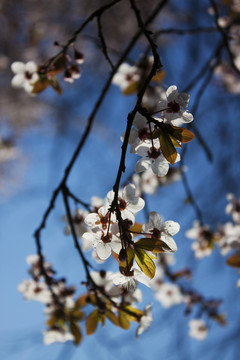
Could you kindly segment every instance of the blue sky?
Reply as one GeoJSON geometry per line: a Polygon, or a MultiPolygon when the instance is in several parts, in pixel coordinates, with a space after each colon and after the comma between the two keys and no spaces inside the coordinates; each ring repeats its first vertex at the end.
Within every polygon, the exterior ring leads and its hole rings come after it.
{"type": "MultiPolygon", "coordinates": [[[[45,318],[42,305],[35,302],[26,302],[17,290],[18,284],[28,276],[25,258],[36,251],[32,234],[41,221],[42,215],[48,204],[52,192],[58,183],[82,132],[82,123],[68,127],[67,137],[62,134],[54,135],[51,117],[45,121],[45,130],[50,129],[49,133],[39,128],[29,129],[19,141],[18,145],[27,160],[25,164],[21,180],[14,195],[2,199],[0,210],[0,268],[1,286],[0,309],[0,357],[5,360],[37,360],[45,357],[53,360],[70,359],[95,359],[97,353],[99,360],[108,358],[113,359],[128,358],[142,360],[147,358],[170,360],[211,360],[217,358],[221,360],[235,360],[239,357],[237,345],[240,339],[239,318],[240,314],[239,289],[235,287],[238,276],[237,271],[226,266],[225,260],[216,249],[211,257],[196,262],[190,248],[191,242],[184,234],[191,227],[195,214],[191,206],[185,204],[186,193],[181,182],[159,190],[157,194],[148,199],[150,209],[159,212],[166,220],[170,219],[180,222],[181,232],[175,237],[178,247],[176,268],[180,269],[185,266],[190,266],[194,271],[194,278],[189,285],[207,297],[222,299],[221,311],[227,314],[228,325],[224,328],[211,323],[209,335],[203,343],[188,337],[188,320],[184,314],[184,304],[165,310],[153,298],[149,290],[142,288],[144,292],[144,300],[141,307],[153,301],[154,321],[150,329],[138,339],[135,338],[136,325],[132,324],[130,331],[126,332],[114,327],[110,322],[91,337],[85,336],[82,345],[77,348],[72,344],[44,346],[41,332],[44,328],[45,318]]],[[[211,83],[202,99],[198,112],[195,116],[195,123],[213,152],[214,161],[210,164],[196,139],[189,145],[185,161],[188,168],[187,175],[194,196],[202,211],[205,222],[214,228],[219,224],[230,220],[225,211],[227,192],[233,192],[236,196],[240,196],[239,180],[240,176],[239,157],[240,148],[239,99],[238,95],[229,95],[211,83]]],[[[68,183],[76,194],[88,203],[92,195],[104,197],[114,184],[119,162],[121,147],[120,136],[125,128],[127,114],[134,104],[134,97],[121,97],[118,89],[113,87],[102,107],[84,150],[75,165],[68,183]]],[[[71,238],[63,235],[64,224],[61,220],[64,210],[61,195],[42,235],[43,248],[47,258],[58,272],[59,277],[66,276],[69,284],[79,285],[84,277],[79,257],[75,252],[71,238]]],[[[199,63],[208,57],[207,53],[216,41],[215,35],[211,35],[212,40],[200,36],[197,51],[203,55],[196,63],[187,52],[194,53],[194,45],[190,38],[177,38],[178,46],[173,42],[167,47],[159,50],[167,75],[165,81],[166,86],[175,84],[182,90],[198,70],[199,63]]],[[[79,117],[84,118],[88,115],[96,96],[98,85],[84,105],[73,102],[72,106],[79,117]]],[[[128,153],[126,177],[132,172],[138,156],[128,153]]],[[[190,109],[196,99],[196,89],[191,94],[190,109]]],[[[87,79],[94,84],[94,79],[87,73],[80,81],[87,79]]],[[[81,90],[81,82],[75,82],[76,92],[81,90]]],[[[51,94],[51,101],[59,101],[59,97],[51,94]]],[[[208,16],[201,18],[201,24],[206,23],[208,16]]],[[[64,84],[65,89],[69,89],[68,85],[64,84]]]]}

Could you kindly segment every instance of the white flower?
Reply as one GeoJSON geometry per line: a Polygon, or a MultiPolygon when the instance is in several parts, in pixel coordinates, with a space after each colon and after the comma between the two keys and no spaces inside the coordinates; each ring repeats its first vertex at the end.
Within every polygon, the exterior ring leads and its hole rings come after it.
{"type": "Polygon", "coordinates": [[[111,213],[107,207],[99,207],[97,214],[96,212],[88,214],[85,219],[85,223],[91,228],[92,231],[104,230],[103,231],[107,230],[108,227],[116,222],[116,218],[115,214],[111,213]]]}
{"type": "Polygon", "coordinates": [[[167,244],[166,251],[164,252],[169,252],[169,253],[178,251],[177,250],[177,246],[172,236],[179,232],[180,228],[180,225],[176,222],[169,220],[171,221],[162,222],[162,220],[160,216],[157,212],[150,212],[149,216],[149,220],[148,223],[143,225],[143,233],[147,233],[151,235],[152,238],[158,239],[162,241],[167,244]]]}
{"type": "Polygon", "coordinates": [[[141,176],[137,174],[134,174],[132,178],[134,183],[136,186],[139,194],[141,194],[143,192],[149,194],[153,194],[156,192],[159,185],[159,180],[157,175],[153,173],[152,169],[149,167],[148,169],[143,172],[141,176]]]}
{"type": "Polygon", "coordinates": [[[132,275],[129,275],[127,276],[121,273],[117,273],[112,275],[112,279],[114,284],[117,286],[122,287],[127,289],[136,288],[136,282],[138,281],[149,287],[151,286],[149,278],[143,275],[141,271],[135,268],[134,269],[130,271],[132,275]]]}
{"type": "Polygon", "coordinates": [[[141,316],[138,328],[137,329],[137,334],[136,332],[137,337],[142,334],[143,331],[149,328],[151,324],[153,319],[152,320],[151,308],[151,304],[150,304],[146,306],[144,310],[144,315],[141,316]]]}
{"type": "Polygon", "coordinates": [[[23,293],[25,299],[28,300],[35,300],[41,302],[45,304],[49,304],[51,302],[52,298],[51,293],[47,286],[44,282],[39,282],[32,280],[25,280],[20,284],[18,286],[18,291],[22,293],[23,293]]]}
{"type": "Polygon", "coordinates": [[[122,91],[126,90],[130,85],[139,81],[140,80],[140,76],[138,67],[129,65],[130,64],[124,63],[123,64],[122,63],[118,69],[118,72],[113,76],[112,83],[119,86],[122,91]]]}
{"type": "Polygon", "coordinates": [[[195,240],[196,241],[192,244],[192,248],[195,254],[196,259],[197,258],[202,258],[211,254],[213,249],[213,242],[215,239],[215,237],[210,228],[208,225],[201,225],[199,221],[197,219],[193,224],[193,228],[188,230],[186,233],[186,236],[191,239],[195,240]]]}
{"type": "Polygon", "coordinates": [[[179,304],[182,302],[183,302],[183,296],[181,292],[179,287],[177,285],[170,283],[165,283],[160,286],[158,291],[154,294],[156,299],[161,303],[164,308],[169,308],[174,305],[179,304]]]}
{"type": "MultiPolygon", "coordinates": [[[[84,221],[88,213],[85,211],[81,209],[76,209],[72,215],[73,216],[71,216],[74,227],[76,234],[80,239],[83,234],[83,233],[87,231],[87,227],[86,226],[85,221],[84,221]]],[[[66,227],[64,229],[64,234],[66,235],[70,235],[71,233],[71,228],[68,222],[68,217],[63,215],[62,220],[67,223],[66,227]]]]}
{"type": "Polygon", "coordinates": [[[233,194],[228,194],[227,197],[229,204],[227,205],[225,210],[227,214],[231,214],[233,219],[235,223],[240,224],[240,199],[236,199],[233,194]]]}
{"type": "Polygon", "coordinates": [[[162,111],[166,122],[170,122],[173,125],[177,125],[177,126],[181,123],[188,123],[192,121],[193,121],[193,116],[191,113],[187,112],[185,108],[188,106],[189,98],[190,100],[190,95],[189,95],[185,93],[179,93],[176,86],[172,85],[174,86],[171,86],[167,89],[166,94],[167,100],[161,100],[159,103],[159,111],[162,111]]]}
{"type": "MultiPolygon", "coordinates": [[[[138,160],[135,167],[135,171],[138,173],[145,171],[150,168],[152,168],[152,170],[156,175],[161,177],[166,175],[168,173],[169,167],[169,163],[165,158],[161,151],[159,140],[155,139],[152,144],[152,142],[139,144],[136,148],[136,153],[142,157],[142,158],[138,160]]],[[[181,155],[177,154],[176,162],[180,161],[180,156],[181,155]]]]}
{"type": "MultiPolygon", "coordinates": [[[[135,221],[135,217],[134,215],[138,212],[144,208],[145,202],[142,198],[136,196],[136,188],[134,184],[129,184],[126,186],[121,190],[119,190],[118,196],[118,200],[119,210],[121,211],[121,215],[124,220],[127,219],[131,221],[133,225],[135,221]]],[[[107,193],[107,200],[109,204],[110,205],[111,205],[114,198],[114,193],[115,192],[111,191],[107,193]]]]}
{"type": "Polygon", "coordinates": [[[222,226],[219,230],[219,235],[220,239],[218,243],[222,255],[226,255],[228,253],[232,250],[240,247],[240,225],[236,225],[230,222],[228,222],[222,226]]]}
{"type": "Polygon", "coordinates": [[[118,254],[120,252],[121,248],[122,247],[120,238],[119,238],[111,232],[111,226],[109,230],[109,232],[105,231],[87,232],[83,234],[82,238],[90,243],[91,243],[100,259],[105,260],[111,255],[112,251],[113,251],[118,254]]]}
{"type": "MultiPolygon", "coordinates": [[[[134,126],[131,130],[128,142],[131,146],[131,151],[130,149],[131,154],[136,152],[135,150],[136,146],[145,141],[149,142],[150,136],[150,127],[152,132],[154,129],[154,125],[148,123],[145,117],[138,113],[137,113],[134,118],[133,125],[134,126]]],[[[122,142],[123,141],[125,136],[124,132],[121,137],[122,142]]]]}
{"type": "Polygon", "coordinates": [[[205,339],[207,335],[208,331],[208,329],[204,321],[200,319],[192,319],[189,323],[189,333],[190,337],[194,338],[201,341],[205,339]]]}
{"type": "Polygon", "coordinates": [[[38,68],[34,61],[30,61],[25,64],[22,62],[17,61],[17,62],[12,63],[11,68],[11,69],[15,75],[11,81],[11,85],[16,88],[21,88],[22,86],[27,93],[32,93],[33,88],[35,83],[38,81],[39,77],[37,70],[38,68]]]}
{"type": "Polygon", "coordinates": [[[70,340],[74,340],[74,336],[69,332],[66,332],[62,329],[52,329],[44,331],[43,330],[44,340],[44,344],[47,345],[57,342],[65,343],[65,342],[70,340]]]}

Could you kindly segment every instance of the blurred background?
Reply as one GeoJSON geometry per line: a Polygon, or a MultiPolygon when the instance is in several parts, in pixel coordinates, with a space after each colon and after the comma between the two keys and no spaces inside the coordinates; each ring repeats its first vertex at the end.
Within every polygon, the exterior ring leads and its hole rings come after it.
{"type": "MultiPolygon", "coordinates": [[[[0,4],[0,19],[2,30],[0,34],[0,215],[0,270],[1,284],[0,307],[0,357],[5,360],[50,358],[54,360],[87,358],[110,359],[128,358],[141,360],[146,358],[170,360],[185,359],[211,359],[234,360],[239,358],[240,327],[239,322],[240,308],[237,270],[226,266],[226,261],[217,248],[210,257],[196,260],[185,232],[191,227],[196,215],[190,203],[182,181],[166,186],[160,186],[156,194],[146,197],[149,209],[160,213],[164,219],[178,221],[182,231],[175,237],[178,245],[174,269],[190,268],[194,275],[188,285],[207,297],[222,300],[221,312],[226,314],[227,324],[224,328],[211,322],[209,334],[204,342],[200,342],[188,336],[188,318],[184,315],[185,305],[181,304],[166,310],[154,299],[150,290],[142,287],[144,298],[141,308],[150,302],[154,305],[152,327],[137,340],[135,336],[137,326],[133,323],[127,332],[108,323],[91,337],[84,336],[82,344],[76,348],[72,343],[43,345],[42,331],[45,327],[45,317],[42,304],[33,301],[26,302],[17,290],[17,286],[23,279],[28,278],[26,256],[36,253],[33,233],[40,223],[53,191],[57,186],[82,134],[90,113],[110,72],[110,68],[99,48],[99,41],[95,22],[90,23],[76,42],[76,47],[84,53],[85,61],[81,68],[82,76],[72,84],[63,81],[63,77],[58,76],[64,93],[58,96],[51,88],[36,96],[29,96],[23,89],[17,90],[11,87],[12,73],[10,69],[12,61],[34,61],[40,65],[59,51],[53,41],[65,44],[86,17],[93,11],[108,1],[86,0],[39,1],[31,0],[8,1],[2,0],[0,4]]],[[[154,32],[164,29],[175,29],[161,34],[155,38],[165,74],[163,86],[177,85],[180,92],[186,90],[190,93],[190,110],[194,116],[194,124],[214,158],[210,161],[201,143],[196,139],[188,145],[184,158],[186,174],[193,196],[201,211],[205,222],[215,231],[219,224],[232,220],[224,211],[227,204],[226,194],[230,192],[240,197],[239,179],[240,175],[239,156],[240,150],[239,93],[230,89],[211,70],[211,61],[222,36],[216,28],[210,0],[185,1],[169,0],[150,28],[154,32]],[[206,29],[195,31],[184,31],[187,29],[206,29]]],[[[121,151],[120,135],[125,131],[127,115],[136,102],[135,96],[122,96],[118,87],[112,85],[96,118],[90,135],[74,167],[68,182],[69,187],[82,200],[89,203],[92,196],[105,197],[115,182],[121,151]]],[[[65,276],[69,283],[80,288],[84,273],[71,238],[64,235],[64,206],[60,196],[42,234],[43,252],[60,277],[65,276]]],[[[129,2],[123,0],[104,15],[103,31],[112,61],[116,63],[131,36],[137,29],[136,21],[130,10],[129,2]]],[[[128,62],[135,63],[148,44],[142,36],[129,55],[128,62]]],[[[123,182],[132,174],[138,157],[128,152],[123,182]]],[[[145,19],[158,2],[141,1],[136,1],[145,19]]],[[[109,259],[104,266],[112,270],[112,264],[109,259]]],[[[225,52],[220,55],[227,61],[225,52]]],[[[226,5],[223,9],[227,15],[228,9],[226,5]]],[[[140,215],[139,221],[144,221],[144,217],[140,215]]]]}

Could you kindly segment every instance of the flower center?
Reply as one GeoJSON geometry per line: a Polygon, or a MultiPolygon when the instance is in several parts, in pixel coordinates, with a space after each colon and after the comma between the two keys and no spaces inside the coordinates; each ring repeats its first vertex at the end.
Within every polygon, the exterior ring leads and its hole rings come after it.
{"type": "Polygon", "coordinates": [[[32,78],[32,73],[31,73],[28,71],[25,72],[25,77],[27,80],[31,80],[32,78]]]}
{"type": "Polygon", "coordinates": [[[154,147],[151,147],[149,151],[148,152],[148,157],[151,159],[157,159],[159,157],[160,153],[161,152],[154,147]]]}
{"type": "Polygon", "coordinates": [[[111,242],[112,238],[112,234],[110,233],[109,233],[105,235],[102,233],[101,239],[104,243],[108,243],[111,242]]]}
{"type": "Polygon", "coordinates": [[[118,200],[119,206],[119,210],[122,211],[127,207],[127,205],[126,201],[119,197],[118,200]]]}
{"type": "Polygon", "coordinates": [[[161,238],[161,231],[159,229],[155,228],[151,230],[150,233],[152,233],[152,238],[154,238],[160,240],[161,238]]]}
{"type": "Polygon", "coordinates": [[[170,102],[168,103],[168,107],[167,112],[169,112],[178,113],[180,109],[180,105],[175,101],[170,102]]]}

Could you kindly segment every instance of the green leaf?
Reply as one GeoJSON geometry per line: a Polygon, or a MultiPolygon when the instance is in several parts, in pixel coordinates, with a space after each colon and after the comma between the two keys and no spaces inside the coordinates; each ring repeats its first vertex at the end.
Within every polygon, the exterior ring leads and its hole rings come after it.
{"type": "Polygon", "coordinates": [[[74,337],[74,344],[77,345],[81,342],[82,338],[81,330],[80,329],[79,325],[74,322],[70,322],[70,331],[74,337]]]}
{"type": "Polygon", "coordinates": [[[86,331],[87,335],[89,335],[93,334],[96,330],[98,322],[99,316],[99,314],[98,309],[96,309],[87,317],[86,322],[86,331]]]}
{"type": "Polygon", "coordinates": [[[143,238],[139,240],[134,244],[135,248],[138,248],[143,249],[148,251],[152,251],[154,253],[163,253],[170,250],[171,252],[171,248],[164,242],[160,240],[152,238],[143,238]]]}
{"type": "Polygon", "coordinates": [[[142,249],[136,248],[135,251],[135,258],[138,265],[144,274],[150,278],[151,279],[154,277],[156,268],[154,263],[148,254],[143,251],[142,249]]]}
{"type": "Polygon", "coordinates": [[[126,260],[121,262],[120,263],[120,267],[123,268],[124,268],[129,271],[133,265],[134,257],[134,250],[131,248],[127,248],[126,251],[126,260]]]}
{"type": "Polygon", "coordinates": [[[177,158],[177,152],[174,146],[170,137],[167,132],[163,130],[164,131],[161,131],[159,139],[160,141],[160,146],[163,154],[166,159],[173,165],[175,162],[177,158]]]}

